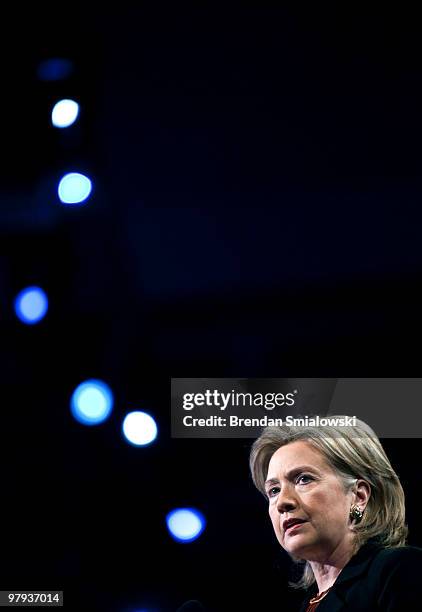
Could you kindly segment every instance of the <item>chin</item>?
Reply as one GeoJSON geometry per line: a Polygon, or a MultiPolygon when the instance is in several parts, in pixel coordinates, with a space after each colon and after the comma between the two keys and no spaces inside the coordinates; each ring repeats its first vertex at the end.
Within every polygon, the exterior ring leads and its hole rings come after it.
{"type": "Polygon", "coordinates": [[[306,546],[300,545],[299,543],[297,544],[287,544],[282,545],[283,549],[288,553],[291,555],[300,556],[300,553],[306,549],[306,546]]]}
{"type": "Polygon", "coordinates": [[[305,558],[306,554],[305,549],[301,547],[290,547],[288,548],[284,548],[285,552],[286,551],[293,561],[297,562],[306,560],[305,558]]]}
{"type": "Polygon", "coordinates": [[[303,556],[302,556],[305,552],[306,551],[306,547],[300,546],[291,546],[285,549],[289,554],[298,558],[303,558],[303,556]]]}
{"type": "Polygon", "coordinates": [[[296,560],[304,560],[314,547],[313,548],[313,543],[309,541],[297,542],[293,542],[289,545],[283,547],[286,552],[296,560]]]}

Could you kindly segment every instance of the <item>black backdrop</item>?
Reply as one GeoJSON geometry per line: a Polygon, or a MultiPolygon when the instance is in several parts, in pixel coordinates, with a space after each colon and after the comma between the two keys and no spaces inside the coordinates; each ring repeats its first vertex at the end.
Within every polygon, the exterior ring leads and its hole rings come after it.
{"type": "MultiPolygon", "coordinates": [[[[16,10],[4,15],[2,45],[2,170],[0,178],[0,270],[2,517],[1,589],[63,588],[68,610],[174,610],[187,599],[198,598],[211,610],[280,608],[293,609],[297,594],[287,591],[287,563],[272,534],[264,500],[253,489],[247,470],[249,440],[171,440],[169,428],[170,377],[419,376],[421,251],[420,247],[422,60],[417,18],[412,13],[352,7],[345,13],[331,7],[277,7],[256,2],[223,9],[120,5],[112,7],[74,7],[68,15],[45,8],[16,10]],[[96,428],[84,428],[69,416],[69,397],[77,384],[90,376],[105,379],[115,391],[115,407],[110,421],[96,428]],[[178,505],[197,505],[208,519],[202,538],[188,546],[174,543],[167,534],[163,517],[178,505]],[[145,449],[130,448],[120,437],[120,422],[128,408],[144,408],[155,414],[161,431],[157,444],[145,449]],[[16,291],[29,284],[43,285],[51,299],[48,317],[36,327],[25,327],[14,318],[12,304],[16,291]],[[60,208],[54,189],[62,172],[85,171],[94,179],[94,193],[84,208],[60,208]],[[79,123],[63,133],[49,127],[50,105],[62,96],[79,99],[82,110],[79,123]],[[38,62],[54,55],[71,58],[75,71],[65,82],[47,83],[36,80],[38,62]]],[[[417,518],[417,440],[385,440],[385,446],[406,488],[411,544],[422,544],[417,518]]]]}

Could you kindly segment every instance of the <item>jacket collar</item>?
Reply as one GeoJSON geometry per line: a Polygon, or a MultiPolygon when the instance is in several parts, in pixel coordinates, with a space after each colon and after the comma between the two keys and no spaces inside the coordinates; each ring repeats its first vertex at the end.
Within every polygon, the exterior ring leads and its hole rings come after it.
{"type": "Polygon", "coordinates": [[[372,538],[361,547],[358,551],[349,561],[340,573],[335,582],[336,587],[337,586],[351,579],[353,579],[364,573],[374,556],[382,547],[375,538],[372,538]]]}
{"type": "MultiPolygon", "coordinates": [[[[375,537],[365,543],[349,561],[337,578],[329,595],[329,606],[330,612],[337,612],[343,609],[345,604],[342,595],[341,589],[337,589],[337,587],[348,581],[356,578],[365,573],[375,554],[383,548],[377,541],[375,537]]],[[[317,591],[314,586],[312,593],[308,593],[308,596],[301,610],[305,611],[310,597],[315,596],[317,591]]],[[[325,599],[323,599],[320,604],[321,612],[323,612],[325,599]]]]}

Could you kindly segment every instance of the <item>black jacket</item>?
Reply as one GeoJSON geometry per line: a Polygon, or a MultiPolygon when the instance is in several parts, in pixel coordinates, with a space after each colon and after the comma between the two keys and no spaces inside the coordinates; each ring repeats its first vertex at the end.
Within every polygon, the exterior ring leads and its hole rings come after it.
{"type": "MultiPolygon", "coordinates": [[[[343,569],[330,591],[318,606],[316,612],[336,612],[348,610],[358,612],[371,612],[375,611],[392,612],[418,610],[422,609],[422,549],[413,547],[385,548],[374,542],[367,542],[343,569]]],[[[306,610],[310,598],[317,593],[316,584],[308,592],[300,612],[306,610]]]]}

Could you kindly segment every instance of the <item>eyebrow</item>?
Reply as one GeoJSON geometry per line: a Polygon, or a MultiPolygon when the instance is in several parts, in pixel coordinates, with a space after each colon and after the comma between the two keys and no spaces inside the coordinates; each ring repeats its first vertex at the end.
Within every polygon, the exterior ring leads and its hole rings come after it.
{"type": "MultiPolygon", "coordinates": [[[[303,471],[310,471],[314,473],[318,473],[318,471],[315,467],[306,465],[302,465],[304,466],[298,466],[292,469],[288,472],[286,473],[287,479],[289,479],[293,476],[303,471]]],[[[271,478],[267,480],[266,480],[264,484],[264,486],[275,484],[279,482],[279,478],[271,478]]]]}

